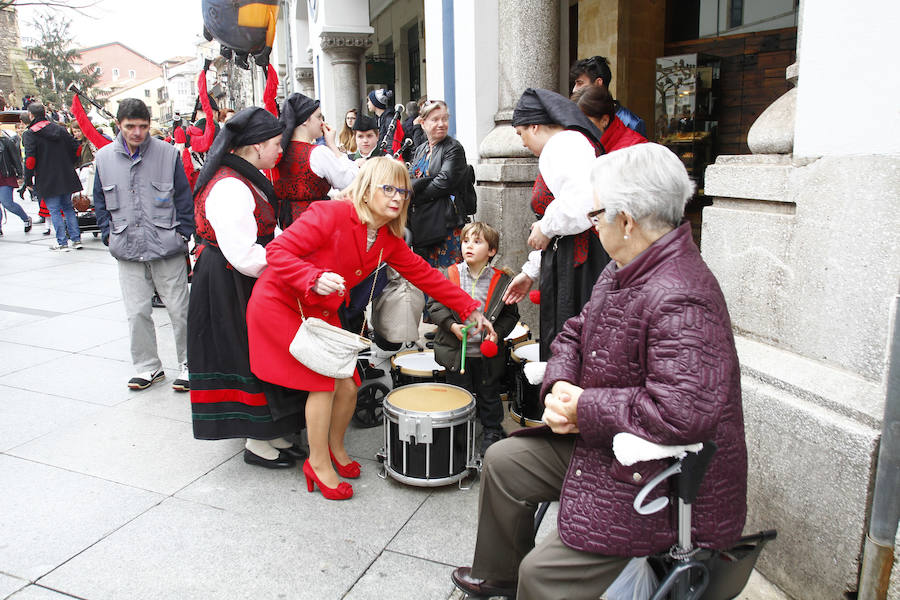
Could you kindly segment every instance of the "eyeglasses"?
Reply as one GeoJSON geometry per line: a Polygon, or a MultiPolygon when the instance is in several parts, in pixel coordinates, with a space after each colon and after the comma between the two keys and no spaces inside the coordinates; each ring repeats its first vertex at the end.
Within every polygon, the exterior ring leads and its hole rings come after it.
{"type": "Polygon", "coordinates": [[[379,186],[387,196],[391,197],[398,194],[403,201],[409,198],[411,190],[394,186],[387,184],[379,186]]]}
{"type": "Polygon", "coordinates": [[[590,211],[586,215],[592,226],[597,227],[600,225],[600,215],[606,211],[606,208],[601,208],[599,209],[590,211]]]}

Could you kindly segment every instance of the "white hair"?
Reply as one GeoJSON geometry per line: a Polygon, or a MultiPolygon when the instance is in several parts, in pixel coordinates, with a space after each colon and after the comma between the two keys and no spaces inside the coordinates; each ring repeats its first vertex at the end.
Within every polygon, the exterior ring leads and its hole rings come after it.
{"type": "Polygon", "coordinates": [[[591,174],[591,182],[595,193],[600,200],[608,222],[612,222],[618,213],[628,213],[641,227],[652,230],[661,230],[679,226],[683,217],[685,204],[693,195],[695,187],[680,159],[666,147],[653,143],[642,143],[605,154],[595,159],[591,174]]]}

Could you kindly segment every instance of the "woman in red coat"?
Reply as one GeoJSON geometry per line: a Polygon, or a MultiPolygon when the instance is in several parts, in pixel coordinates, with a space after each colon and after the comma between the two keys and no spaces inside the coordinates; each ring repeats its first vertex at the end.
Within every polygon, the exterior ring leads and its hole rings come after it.
{"type": "Polygon", "coordinates": [[[301,307],[305,318],[318,317],[340,328],[338,310],[350,297],[345,292],[358,284],[377,268],[380,258],[412,283],[480,328],[493,329],[477,309],[478,303],[412,252],[402,238],[410,192],[410,178],[403,164],[389,158],[376,158],[366,161],[344,199],[313,203],[285,232],[266,247],[268,268],[255,286],[248,309],[248,323],[251,369],[259,379],[290,388],[309,391],[306,413],[310,455],[303,469],[311,492],[316,482],[326,499],[346,499],[352,496],[352,487],[337,476],[358,478],[361,466],[349,457],[344,446],[344,435],[355,406],[358,381],[349,378],[336,380],[313,371],[292,357],[288,348],[301,323],[301,307]]]}
{"type": "Polygon", "coordinates": [[[627,127],[616,115],[617,105],[606,87],[593,85],[581,88],[572,95],[572,99],[597,128],[602,132],[601,143],[607,153],[623,148],[648,141],[644,136],[627,127]]]}

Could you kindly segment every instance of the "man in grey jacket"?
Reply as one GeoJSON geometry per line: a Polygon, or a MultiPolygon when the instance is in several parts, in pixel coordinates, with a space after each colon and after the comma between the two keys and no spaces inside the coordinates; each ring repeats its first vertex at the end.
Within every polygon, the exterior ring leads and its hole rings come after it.
{"type": "Polygon", "coordinates": [[[174,147],[149,135],[151,112],[141,100],[129,98],[119,104],[116,118],[120,131],[115,140],[98,151],[95,158],[96,173],[94,183],[93,200],[103,241],[118,262],[121,289],[130,328],[131,352],[137,375],[129,380],[128,388],[142,390],[165,378],[157,348],[151,301],[155,286],[165,304],[171,319],[181,373],[172,384],[176,391],[189,391],[189,374],[186,360],[188,297],[188,282],[185,261],[188,240],[195,230],[191,190],[178,153],[174,147]]]}

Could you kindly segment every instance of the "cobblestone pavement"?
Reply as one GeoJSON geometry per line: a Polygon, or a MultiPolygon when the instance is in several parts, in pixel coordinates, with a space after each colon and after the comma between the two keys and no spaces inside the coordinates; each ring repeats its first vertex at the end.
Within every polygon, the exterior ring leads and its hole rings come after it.
{"type": "MultiPolygon", "coordinates": [[[[364,467],[351,501],[333,503],[307,491],[299,469],[269,471],[244,464],[241,440],[197,441],[192,436],[188,395],[174,392],[169,385],[178,373],[171,328],[165,309],[153,309],[160,351],[168,379],[142,392],[129,391],[124,384],[133,374],[115,263],[99,240],[85,235],[83,251],[49,252],[53,236],[43,236],[41,224],[26,235],[15,217],[4,223],[0,247],[0,476],[0,597],[18,600],[196,599],[461,599],[449,580],[451,567],[470,563],[474,546],[478,483],[471,489],[414,487],[379,478],[375,454],[382,448],[382,428],[349,430],[348,450],[364,467]]],[[[553,508],[543,529],[554,526],[553,508]]],[[[36,214],[36,204],[25,209],[36,214]]]]}

